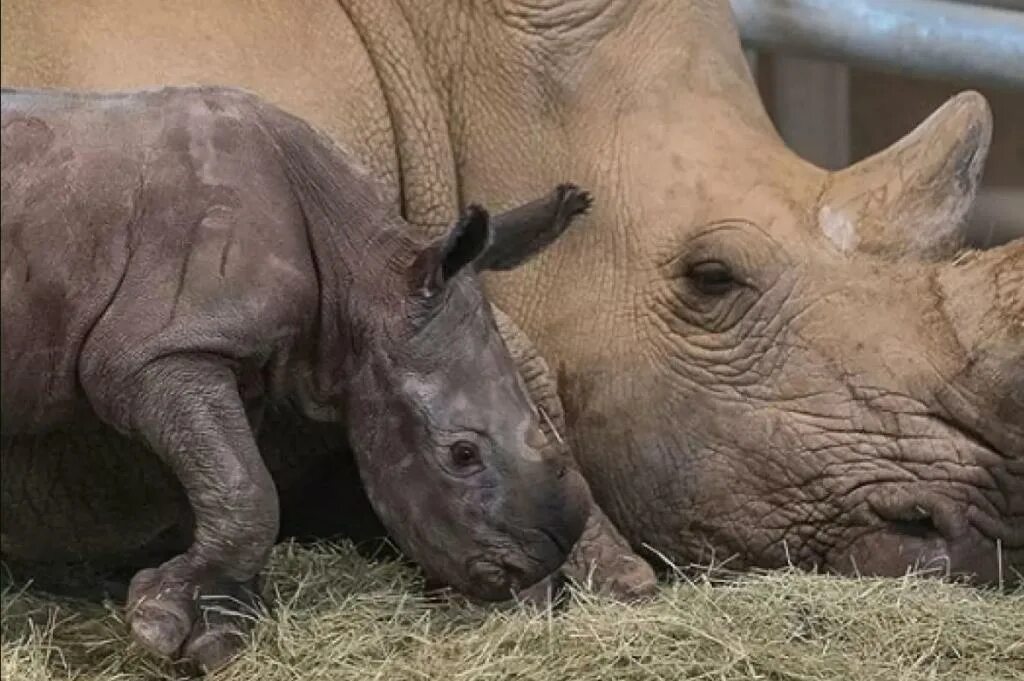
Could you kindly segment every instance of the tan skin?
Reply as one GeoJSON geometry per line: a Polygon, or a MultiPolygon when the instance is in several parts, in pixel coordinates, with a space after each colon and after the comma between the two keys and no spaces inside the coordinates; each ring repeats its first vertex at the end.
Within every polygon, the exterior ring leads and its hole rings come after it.
{"type": "MultiPolygon", "coordinates": [[[[1021,456],[1024,446],[1019,308],[1010,301],[1017,300],[1020,241],[955,266],[960,220],[971,205],[988,146],[992,118],[980,95],[963,94],[882,155],[836,173],[813,167],[785,148],[759,104],[726,0],[517,2],[310,2],[284,19],[283,6],[269,1],[244,16],[224,3],[187,12],[136,5],[80,12],[76,3],[4,3],[3,81],[107,88],[168,80],[230,82],[252,87],[317,122],[357,151],[413,222],[435,230],[451,206],[477,200],[511,206],[563,176],[580,177],[601,197],[581,230],[518,271],[489,278],[489,292],[557,372],[575,456],[603,509],[633,547],[649,544],[679,563],[731,558],[734,566],[815,565],[835,570],[899,574],[920,560],[989,580],[1001,564],[1006,573],[1024,563],[1021,456]]],[[[597,560],[615,541],[607,537],[576,548],[597,560]]]]}

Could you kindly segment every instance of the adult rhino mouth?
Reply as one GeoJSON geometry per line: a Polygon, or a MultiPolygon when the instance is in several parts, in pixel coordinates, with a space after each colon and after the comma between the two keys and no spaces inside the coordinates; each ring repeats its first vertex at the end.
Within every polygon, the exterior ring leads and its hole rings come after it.
{"type": "Polygon", "coordinates": [[[1015,547],[1000,540],[994,540],[972,527],[953,537],[946,537],[928,521],[924,520],[908,524],[901,520],[866,532],[832,560],[842,572],[866,576],[896,576],[909,572],[926,575],[965,578],[975,583],[988,584],[1015,584],[1021,581],[1024,570],[1024,551],[1018,543],[1015,547]]]}
{"type": "MultiPolygon", "coordinates": [[[[944,451],[953,452],[957,457],[937,457],[924,469],[927,475],[913,481],[876,483],[863,499],[863,504],[870,519],[845,546],[832,552],[828,562],[841,571],[867,575],[892,576],[911,570],[948,576],[965,577],[980,583],[1017,583],[1024,572],[1024,457],[1008,455],[1000,446],[1003,439],[1013,440],[1013,435],[989,434],[944,415],[928,414],[938,431],[936,435],[947,443],[944,451]],[[946,479],[938,471],[949,471],[946,479]]],[[[914,446],[917,451],[908,458],[921,461],[920,453],[928,451],[927,440],[914,446]]]]}

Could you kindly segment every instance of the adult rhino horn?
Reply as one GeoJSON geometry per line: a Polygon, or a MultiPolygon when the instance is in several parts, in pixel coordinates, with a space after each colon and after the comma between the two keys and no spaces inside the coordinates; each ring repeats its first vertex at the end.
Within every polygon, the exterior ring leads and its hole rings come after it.
{"type": "Polygon", "coordinates": [[[988,103],[982,95],[973,91],[965,91],[950,99],[914,130],[891,146],[833,175],[820,205],[820,222],[825,235],[842,250],[868,252],[894,258],[941,259],[953,255],[960,246],[962,224],[974,200],[991,139],[992,117],[988,103]]]}

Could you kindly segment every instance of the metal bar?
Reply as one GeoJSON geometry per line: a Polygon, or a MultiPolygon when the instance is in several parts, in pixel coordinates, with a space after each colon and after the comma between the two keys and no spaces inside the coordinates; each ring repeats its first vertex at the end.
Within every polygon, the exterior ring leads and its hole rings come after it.
{"type": "Polygon", "coordinates": [[[752,77],[756,82],[758,71],[758,56],[756,51],[748,48],[744,50],[744,56],[747,62],[752,77]]]}
{"type": "Polygon", "coordinates": [[[981,189],[970,216],[967,237],[968,244],[978,248],[986,248],[1002,244],[1017,238],[1024,238],[1024,189],[1012,187],[989,187],[981,189]]]}
{"type": "Polygon", "coordinates": [[[793,151],[820,167],[834,170],[850,165],[850,120],[848,67],[843,64],[825,62],[782,55],[772,55],[770,61],[772,90],[769,103],[772,118],[782,137],[793,151]]]}
{"type": "Polygon", "coordinates": [[[845,62],[854,65],[919,77],[958,80],[966,83],[1024,89],[1024,12],[941,0],[731,0],[744,44],[749,47],[845,62]]]}

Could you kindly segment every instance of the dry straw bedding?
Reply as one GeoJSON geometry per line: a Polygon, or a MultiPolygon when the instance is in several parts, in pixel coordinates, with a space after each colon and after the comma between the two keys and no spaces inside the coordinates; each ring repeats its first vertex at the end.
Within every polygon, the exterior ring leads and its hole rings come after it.
{"type": "MultiPolygon", "coordinates": [[[[446,681],[643,679],[890,680],[1024,680],[1024,588],[1010,593],[975,589],[934,579],[845,579],[788,571],[720,579],[710,575],[667,582],[652,601],[630,607],[577,591],[553,611],[518,605],[487,607],[425,600],[417,572],[398,562],[362,558],[350,546],[305,548],[285,544],[273,556],[267,590],[276,605],[272,615],[259,618],[253,648],[214,678],[225,681],[442,679],[446,681]]],[[[146,658],[126,642],[122,611],[115,604],[56,599],[6,580],[2,598],[2,663],[4,680],[76,679],[90,680],[182,678],[182,671],[146,658]]]]}

